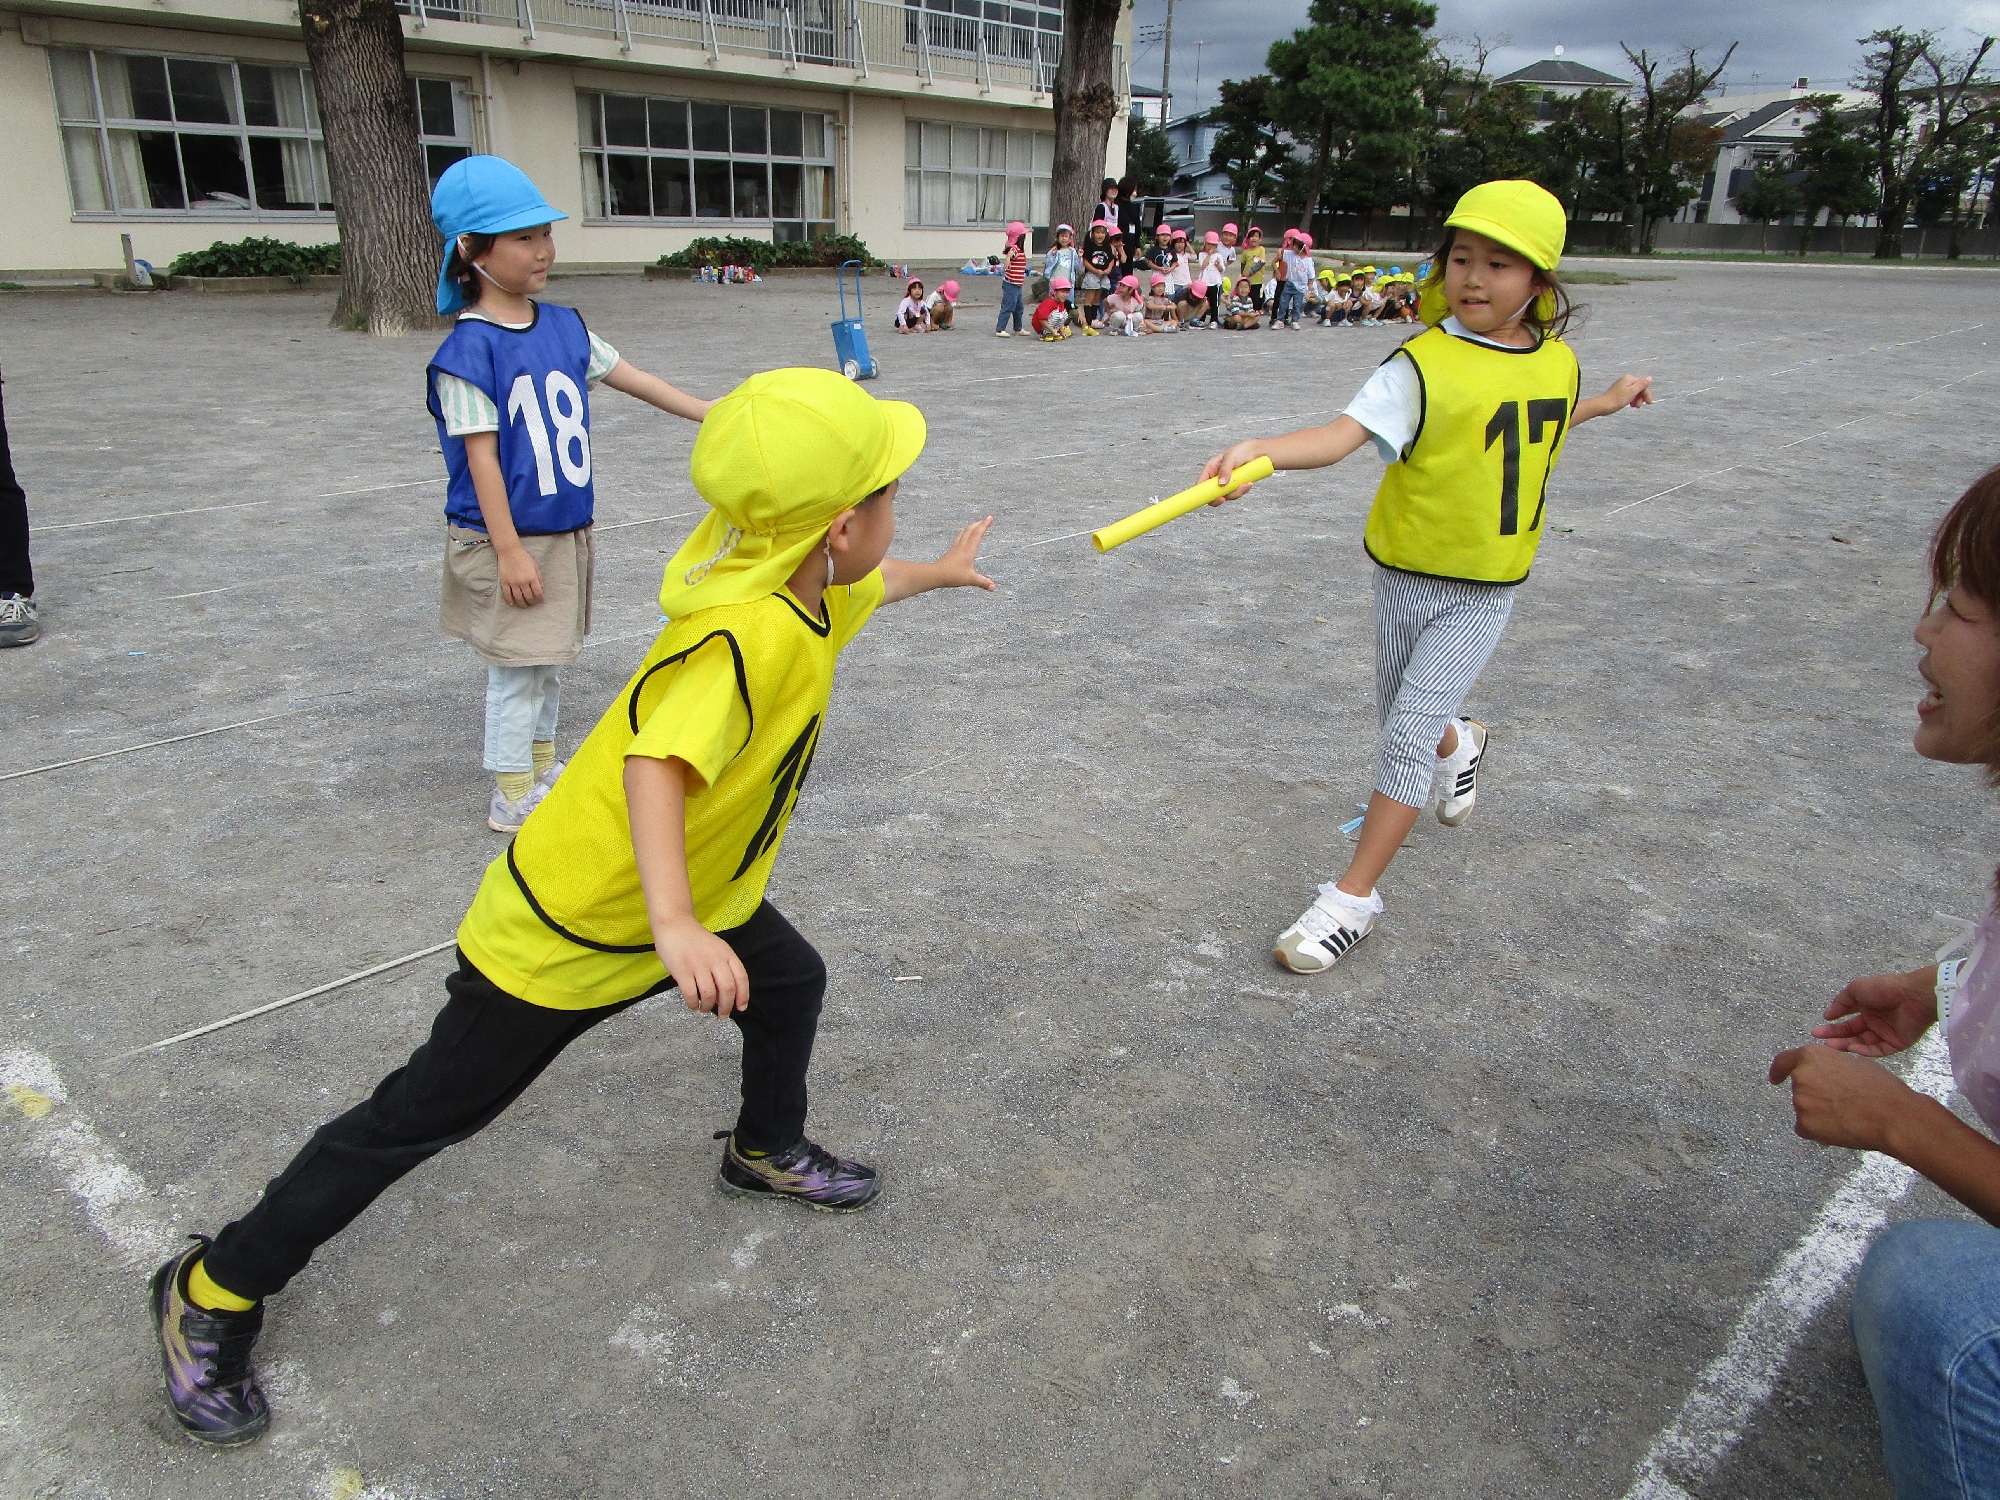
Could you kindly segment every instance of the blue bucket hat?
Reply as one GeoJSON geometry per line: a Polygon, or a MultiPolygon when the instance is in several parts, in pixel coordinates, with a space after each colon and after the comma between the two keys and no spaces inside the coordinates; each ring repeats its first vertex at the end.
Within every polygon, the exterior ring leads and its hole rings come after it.
{"type": "Polygon", "coordinates": [[[460,235],[470,233],[494,234],[550,223],[570,217],[549,205],[528,177],[511,163],[492,155],[472,155],[453,164],[440,177],[432,194],[431,209],[434,225],[445,239],[445,255],[441,264],[436,297],[437,311],[444,316],[468,305],[457,284],[446,277],[453,244],[460,235]]]}

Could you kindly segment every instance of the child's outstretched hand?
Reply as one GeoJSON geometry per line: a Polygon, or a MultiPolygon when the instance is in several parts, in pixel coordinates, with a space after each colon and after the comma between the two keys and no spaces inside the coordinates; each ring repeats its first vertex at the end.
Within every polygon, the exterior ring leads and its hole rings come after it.
{"type": "MultiPolygon", "coordinates": [[[[1226,474],[1233,475],[1235,471],[1259,456],[1259,447],[1254,441],[1246,440],[1233,445],[1208,461],[1200,476],[1200,480],[1220,479],[1226,474]]],[[[1245,494],[1251,489],[1247,483],[1231,489],[1209,504],[1216,506],[1245,494]]]]}
{"type": "Polygon", "coordinates": [[[1653,377],[1627,374],[1620,377],[1609,387],[1602,399],[1613,409],[1628,407],[1634,409],[1652,404],[1651,388],[1653,377]]]}
{"type": "Polygon", "coordinates": [[[985,536],[992,526],[994,518],[989,515],[963,529],[936,564],[942,575],[935,587],[976,586],[992,592],[997,587],[992,580],[977,570],[977,554],[985,536]]]}

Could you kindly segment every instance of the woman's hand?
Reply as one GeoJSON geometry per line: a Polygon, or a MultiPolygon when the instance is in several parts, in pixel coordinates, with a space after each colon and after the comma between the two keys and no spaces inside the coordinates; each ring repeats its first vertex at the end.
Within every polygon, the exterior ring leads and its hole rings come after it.
{"type": "Polygon", "coordinates": [[[1884,1057],[1913,1045],[1936,1021],[1936,967],[1905,973],[1868,975],[1851,980],[1825,1009],[1824,1023],[1813,1028],[1812,1034],[1829,1048],[1868,1057],[1884,1057]]]}
{"type": "Polygon", "coordinates": [[[690,1010],[726,1018],[735,1010],[748,1010],[749,993],[747,974],[733,948],[689,915],[654,926],[655,951],[676,982],[690,1010]]]}
{"type": "Polygon", "coordinates": [[[499,582],[503,597],[510,606],[525,609],[541,604],[544,599],[543,581],[538,567],[532,558],[518,542],[509,548],[494,542],[499,582]]]}
{"type": "MultiPolygon", "coordinates": [[[[1230,475],[1261,455],[1260,447],[1254,440],[1246,440],[1233,445],[1209,460],[1199,477],[1203,480],[1218,479],[1230,475]]],[[[1238,498],[1249,491],[1250,485],[1242,483],[1209,504],[1218,506],[1226,501],[1238,498]]]]}
{"type": "Polygon", "coordinates": [[[1774,1086],[1792,1082],[1796,1134],[1820,1144],[1864,1150],[1889,1151],[1896,1125],[1928,1101],[1879,1063],[1821,1046],[1808,1045],[1780,1053],[1771,1064],[1769,1079],[1774,1086]]]}

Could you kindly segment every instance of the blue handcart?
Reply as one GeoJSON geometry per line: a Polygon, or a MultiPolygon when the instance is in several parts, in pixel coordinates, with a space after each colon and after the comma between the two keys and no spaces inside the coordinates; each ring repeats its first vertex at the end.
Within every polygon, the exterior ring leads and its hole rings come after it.
{"type": "Polygon", "coordinates": [[[837,271],[837,282],[840,294],[840,317],[831,325],[839,368],[846,377],[856,381],[875,377],[880,371],[869,349],[861,314],[861,281],[862,261],[852,260],[842,264],[837,271]],[[849,267],[853,267],[856,296],[854,315],[850,319],[845,304],[846,275],[849,267]]]}

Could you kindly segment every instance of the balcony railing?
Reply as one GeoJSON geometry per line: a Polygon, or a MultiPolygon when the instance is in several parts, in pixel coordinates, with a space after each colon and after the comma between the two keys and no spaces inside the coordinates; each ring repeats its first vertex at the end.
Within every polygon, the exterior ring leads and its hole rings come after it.
{"type": "MultiPolygon", "coordinates": [[[[862,78],[878,73],[918,78],[927,85],[941,79],[976,84],[983,93],[1000,86],[1042,96],[1051,89],[1060,55],[1060,38],[1034,29],[927,10],[896,0],[398,0],[398,8],[415,19],[420,30],[433,20],[505,27],[531,38],[539,31],[613,37],[628,52],[636,41],[686,48],[718,60],[725,54],[782,62],[788,72],[805,66],[843,70],[862,78]]],[[[1115,51],[1113,75],[1121,96],[1129,89],[1122,45],[1115,51]]]]}

